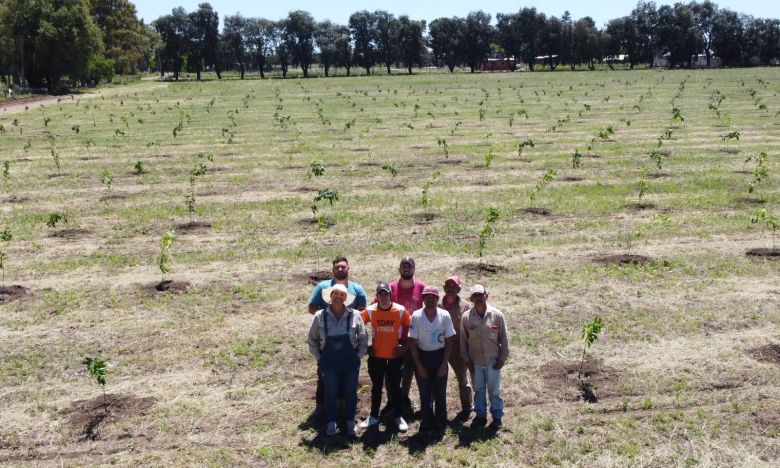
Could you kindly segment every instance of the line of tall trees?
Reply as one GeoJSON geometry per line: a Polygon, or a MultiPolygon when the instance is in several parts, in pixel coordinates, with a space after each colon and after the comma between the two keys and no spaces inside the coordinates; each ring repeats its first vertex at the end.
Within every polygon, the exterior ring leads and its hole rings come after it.
{"type": "Polygon", "coordinates": [[[319,63],[327,77],[333,67],[345,68],[349,76],[353,67],[360,67],[369,75],[377,65],[390,73],[393,66],[403,66],[411,74],[413,66],[422,64],[446,65],[452,73],[459,66],[466,66],[474,73],[488,57],[513,57],[525,63],[531,71],[540,65],[555,70],[561,63],[574,69],[583,65],[593,69],[598,62],[613,66],[619,56],[632,67],[639,65],[653,66],[656,60],[673,67],[692,67],[699,54],[705,54],[708,67],[715,55],[724,66],[774,65],[780,58],[780,22],[776,19],[756,18],[720,8],[709,0],[660,6],[641,0],[629,15],[611,20],[604,28],[597,28],[594,20],[587,16],[576,20],[566,11],[561,17],[545,15],[534,8],[523,8],[513,13],[498,13],[495,18],[480,10],[463,17],[441,17],[427,23],[381,11],[357,11],[342,25],[316,20],[306,11],[295,10],[279,21],[235,15],[226,17],[221,36],[217,31],[217,15],[209,4],[201,4],[197,11],[189,13],[180,8],[152,23],[165,42],[159,56],[160,72],[171,71],[177,79],[182,69],[195,72],[199,78],[204,65],[220,74],[223,69],[238,69],[243,79],[246,69],[258,69],[262,77],[274,65],[285,77],[290,66],[298,66],[306,78],[313,64],[319,63]]]}
{"type": "Polygon", "coordinates": [[[597,28],[591,16],[575,19],[567,12],[557,18],[527,7],[512,13],[499,13],[494,17],[480,10],[463,17],[441,17],[428,23],[381,11],[360,10],[349,16],[347,25],[315,20],[310,13],[296,9],[280,20],[244,17],[239,14],[225,17],[221,32],[218,12],[207,2],[190,13],[179,7],[147,25],[137,18],[135,7],[129,0],[0,0],[0,75],[5,81],[55,89],[63,76],[75,83],[87,83],[109,78],[113,73],[130,74],[155,68],[163,75],[169,71],[177,80],[182,71],[193,72],[199,80],[204,70],[213,70],[220,79],[224,70],[238,70],[243,80],[246,70],[258,70],[262,77],[273,66],[286,77],[289,67],[299,67],[305,78],[316,64],[322,67],[327,77],[335,66],[346,70],[348,76],[356,66],[370,75],[378,65],[389,74],[394,66],[402,66],[411,74],[414,66],[430,65],[447,66],[451,72],[461,65],[475,72],[488,57],[513,57],[525,63],[532,72],[538,65],[554,70],[560,65],[593,67],[604,61],[610,66],[621,55],[632,68],[638,65],[652,66],[661,57],[668,66],[692,67],[698,54],[705,54],[708,66],[715,56],[723,66],[775,65],[780,57],[780,20],[768,18],[757,18],[720,8],[709,0],[658,6],[654,2],[641,0],[629,15],[613,19],[603,28],[597,28]]]}
{"type": "Polygon", "coordinates": [[[47,88],[50,92],[55,90],[64,76],[72,83],[88,84],[111,78],[114,73],[132,74],[146,67],[156,35],[138,20],[135,6],[127,0],[0,0],[0,75],[5,82],[47,88]]]}
{"type": "Polygon", "coordinates": [[[425,22],[413,20],[404,15],[398,17],[385,11],[359,11],[350,16],[348,25],[338,25],[328,21],[316,21],[309,12],[300,10],[292,11],[283,19],[276,21],[260,18],[245,17],[239,14],[225,17],[222,34],[218,30],[218,15],[209,4],[203,3],[195,11],[187,13],[183,8],[175,8],[171,14],[161,17],[152,23],[164,43],[157,56],[160,74],[170,71],[176,80],[183,70],[195,72],[198,80],[204,68],[214,69],[219,79],[223,69],[238,69],[243,80],[247,68],[257,69],[263,77],[269,66],[276,65],[285,77],[290,66],[298,66],[306,78],[313,64],[320,63],[327,77],[332,67],[346,68],[348,75],[354,66],[363,67],[369,75],[375,64],[382,64],[389,74],[394,63],[402,63],[411,74],[413,66],[422,66],[426,51],[425,22]]]}

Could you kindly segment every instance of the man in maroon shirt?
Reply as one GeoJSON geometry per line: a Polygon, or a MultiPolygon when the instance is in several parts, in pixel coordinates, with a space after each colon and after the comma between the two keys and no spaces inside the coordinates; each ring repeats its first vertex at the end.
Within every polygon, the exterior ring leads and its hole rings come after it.
{"type": "Polygon", "coordinates": [[[459,296],[461,289],[461,282],[458,276],[450,276],[445,279],[444,288],[445,294],[441,299],[439,307],[448,311],[452,320],[456,333],[452,351],[449,356],[449,362],[455,374],[458,384],[459,395],[461,404],[461,411],[456,418],[464,422],[468,420],[473,406],[473,391],[472,387],[473,377],[471,373],[471,369],[466,366],[460,354],[459,336],[461,316],[472,307],[467,301],[462,300],[459,296]]]}
{"type": "MultiPolygon", "coordinates": [[[[390,283],[392,301],[401,305],[411,314],[415,311],[422,308],[422,292],[426,285],[421,281],[414,278],[416,266],[414,259],[407,256],[400,261],[399,270],[400,278],[391,282],[390,283]]],[[[405,353],[402,380],[401,397],[405,400],[401,404],[411,412],[414,412],[409,397],[410,390],[415,368],[410,353],[405,353]]]]}

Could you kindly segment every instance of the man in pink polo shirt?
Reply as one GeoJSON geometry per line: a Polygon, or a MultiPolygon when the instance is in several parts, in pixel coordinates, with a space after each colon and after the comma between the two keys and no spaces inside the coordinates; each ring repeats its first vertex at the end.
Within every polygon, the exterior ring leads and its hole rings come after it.
{"type": "MultiPolygon", "coordinates": [[[[400,278],[391,282],[390,281],[391,297],[392,302],[402,305],[410,314],[423,307],[422,293],[426,285],[421,281],[414,278],[416,267],[415,261],[412,257],[406,256],[400,261],[399,270],[400,278]]],[[[402,374],[401,397],[404,401],[400,405],[406,407],[412,414],[413,408],[409,396],[415,369],[414,363],[409,352],[404,355],[404,362],[402,374]]]]}

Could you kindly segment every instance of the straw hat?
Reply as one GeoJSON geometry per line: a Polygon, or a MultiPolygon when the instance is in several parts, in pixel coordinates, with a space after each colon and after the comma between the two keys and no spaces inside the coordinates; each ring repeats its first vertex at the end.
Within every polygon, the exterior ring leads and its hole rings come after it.
{"type": "Polygon", "coordinates": [[[345,286],[341,284],[336,284],[328,288],[324,289],[321,294],[323,299],[326,304],[331,304],[331,293],[336,290],[344,292],[348,296],[344,302],[345,306],[346,305],[352,304],[355,299],[355,295],[349,292],[345,286]]]}

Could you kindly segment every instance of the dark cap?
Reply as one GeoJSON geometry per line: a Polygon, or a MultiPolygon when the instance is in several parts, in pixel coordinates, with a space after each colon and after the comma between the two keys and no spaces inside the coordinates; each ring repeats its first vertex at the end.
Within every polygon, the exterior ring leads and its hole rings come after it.
{"type": "Polygon", "coordinates": [[[439,297],[439,293],[438,289],[434,286],[426,286],[423,290],[421,295],[424,297],[425,296],[434,296],[439,297]]]}
{"type": "Polygon", "coordinates": [[[407,256],[401,259],[400,264],[408,263],[409,264],[413,267],[416,267],[415,260],[411,257],[407,256]]]}
{"type": "Polygon", "coordinates": [[[385,291],[383,292],[391,293],[392,291],[390,285],[386,282],[381,282],[377,284],[376,291],[378,293],[385,291]]]}

